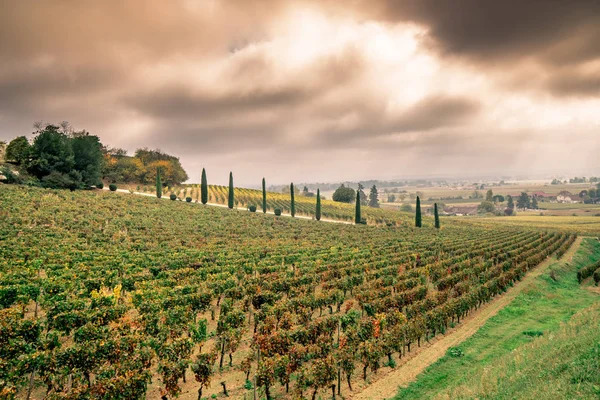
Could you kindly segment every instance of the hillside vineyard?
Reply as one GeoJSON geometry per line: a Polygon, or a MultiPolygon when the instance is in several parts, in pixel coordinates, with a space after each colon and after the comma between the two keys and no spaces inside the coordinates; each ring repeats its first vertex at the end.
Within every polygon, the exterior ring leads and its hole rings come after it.
{"type": "MultiPolygon", "coordinates": [[[[353,221],[355,213],[355,203],[350,204],[337,202],[330,200],[322,200],[322,214],[324,218],[345,221],[353,221]]],[[[368,223],[373,224],[400,225],[402,221],[399,213],[388,209],[364,207],[363,213],[368,223]]],[[[262,212],[262,192],[258,190],[245,188],[235,188],[235,207],[257,206],[258,212],[262,212]]],[[[279,209],[286,213],[290,213],[291,209],[290,193],[267,192],[266,198],[268,211],[279,209]]],[[[296,195],[295,200],[296,214],[306,216],[314,216],[316,209],[316,196],[310,196],[296,195]]],[[[228,186],[208,185],[208,201],[212,203],[226,205],[228,198],[228,186]]],[[[171,190],[182,201],[188,196],[194,201],[200,201],[200,185],[186,185],[182,187],[176,187],[171,190]]],[[[140,189],[145,193],[154,193],[153,188],[147,186],[140,189]]],[[[415,222],[410,220],[410,224],[415,222]]]]}
{"type": "Polygon", "coordinates": [[[575,235],[539,232],[490,224],[487,228],[448,223],[439,231],[428,218],[421,229],[411,227],[412,216],[398,213],[399,227],[328,224],[109,192],[74,192],[3,186],[0,191],[0,397],[24,397],[29,390],[53,398],[145,398],[154,387],[162,398],[173,398],[184,385],[191,385],[200,397],[223,390],[238,398],[257,390],[268,398],[276,394],[292,397],[349,393],[351,386],[386,364],[391,365],[426,340],[440,333],[504,290],[553,253],[560,255],[573,243],[575,235]]]}

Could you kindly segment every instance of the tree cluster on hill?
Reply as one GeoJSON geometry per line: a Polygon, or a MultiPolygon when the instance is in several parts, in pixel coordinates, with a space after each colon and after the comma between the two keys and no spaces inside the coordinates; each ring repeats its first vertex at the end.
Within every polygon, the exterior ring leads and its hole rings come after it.
{"type": "Polygon", "coordinates": [[[368,202],[369,207],[378,208],[380,207],[379,203],[377,186],[373,185],[371,188],[369,196],[369,204],[368,202]]]}
{"type": "Polygon", "coordinates": [[[148,184],[155,181],[158,168],[161,172],[162,184],[170,186],[177,185],[187,180],[188,176],[186,172],[183,168],[178,158],[165,153],[159,150],[153,150],[145,148],[138,149],[133,157],[127,155],[126,150],[104,148],[104,166],[102,170],[102,177],[112,183],[139,183],[148,184]]]}
{"type": "Polygon", "coordinates": [[[54,188],[67,188],[73,190],[95,185],[99,182],[103,159],[102,154],[102,145],[98,137],[90,134],[86,131],[74,131],[68,124],[64,123],[59,126],[51,124],[38,124],[33,134],[34,138],[31,144],[25,136],[18,137],[10,142],[6,149],[6,160],[11,162],[19,168],[19,178],[15,178],[15,183],[22,183],[26,181],[30,184],[54,188]]]}
{"type": "Polygon", "coordinates": [[[73,190],[99,185],[104,178],[111,183],[141,183],[148,184],[156,181],[158,171],[160,170],[163,185],[177,185],[188,179],[188,175],[182,167],[178,158],[157,150],[151,150],[146,148],[138,149],[133,157],[128,156],[125,150],[108,148],[101,143],[98,137],[84,130],[75,131],[67,121],[57,125],[51,124],[36,123],[32,141],[23,135],[12,140],[5,148],[4,158],[16,168],[16,173],[12,168],[4,167],[2,172],[10,183],[23,183],[53,188],[67,188],[73,190]]]}

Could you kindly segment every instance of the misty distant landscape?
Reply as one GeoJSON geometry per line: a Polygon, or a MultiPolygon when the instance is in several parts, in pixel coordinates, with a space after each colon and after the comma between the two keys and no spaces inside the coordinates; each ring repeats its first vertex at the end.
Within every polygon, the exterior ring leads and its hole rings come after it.
{"type": "Polygon", "coordinates": [[[304,0],[65,1],[0,1],[0,399],[245,399],[600,399],[600,45],[600,4],[592,1],[380,0],[344,2],[304,0]]]}

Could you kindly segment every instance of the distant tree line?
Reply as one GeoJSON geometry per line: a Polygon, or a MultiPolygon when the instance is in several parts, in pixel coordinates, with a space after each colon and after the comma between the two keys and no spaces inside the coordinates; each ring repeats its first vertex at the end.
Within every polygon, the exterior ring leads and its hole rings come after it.
{"type": "Polygon", "coordinates": [[[365,206],[376,208],[380,207],[377,188],[374,184],[371,188],[368,196],[363,192],[364,187],[359,182],[357,192],[353,189],[342,184],[337,188],[333,194],[332,199],[333,201],[345,203],[352,203],[357,198],[359,199],[360,205],[365,206]]]}
{"type": "Polygon", "coordinates": [[[133,157],[127,155],[127,151],[120,149],[103,148],[104,160],[102,171],[102,178],[112,183],[135,183],[150,184],[156,180],[156,173],[160,168],[162,181],[162,185],[173,186],[179,184],[185,181],[189,178],[186,172],[183,168],[178,158],[165,153],[159,150],[152,150],[145,148],[137,149],[133,157]]]}

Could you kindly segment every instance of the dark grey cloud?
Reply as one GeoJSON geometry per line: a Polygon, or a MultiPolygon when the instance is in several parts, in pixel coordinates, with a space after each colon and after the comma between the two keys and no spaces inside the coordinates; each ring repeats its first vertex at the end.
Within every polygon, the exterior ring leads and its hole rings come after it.
{"type": "Polygon", "coordinates": [[[448,1],[426,0],[375,0],[361,3],[361,11],[372,13],[377,18],[389,21],[412,21],[425,25],[429,30],[429,35],[441,52],[456,55],[463,55],[482,62],[510,62],[516,57],[539,56],[549,62],[560,64],[566,62],[590,60],[600,56],[600,47],[593,45],[595,39],[600,39],[600,2],[593,0],[573,0],[569,1],[557,0],[462,0],[448,1]]]}
{"type": "Polygon", "coordinates": [[[554,94],[559,96],[592,97],[600,97],[600,65],[598,70],[594,72],[587,72],[568,70],[564,70],[560,72],[555,72],[544,82],[544,86],[554,94]]]}
{"type": "Polygon", "coordinates": [[[219,88],[199,86],[189,82],[170,81],[157,87],[149,88],[142,87],[124,96],[124,105],[145,114],[159,118],[198,119],[217,115],[224,118],[264,110],[279,113],[294,107],[306,106],[335,89],[349,84],[354,80],[359,78],[364,67],[364,61],[355,49],[349,48],[336,55],[320,57],[304,68],[301,73],[286,73],[280,77],[276,60],[271,60],[263,53],[252,53],[248,56],[229,56],[227,66],[219,77],[222,83],[219,88]]]}
{"type": "Polygon", "coordinates": [[[365,142],[371,142],[375,139],[379,140],[383,137],[411,132],[426,132],[440,128],[447,128],[468,120],[476,116],[480,109],[480,105],[476,100],[463,97],[433,96],[424,99],[409,107],[393,110],[390,115],[382,106],[369,110],[363,114],[356,126],[350,127],[326,129],[319,138],[320,144],[325,146],[358,147],[364,146],[365,142]]]}
{"type": "MultiPolygon", "coordinates": [[[[374,8],[378,18],[390,21],[411,21],[422,24],[428,29],[429,45],[445,57],[459,57],[491,69],[498,68],[504,71],[507,66],[515,66],[522,62],[535,62],[540,64],[543,72],[550,77],[538,89],[556,96],[584,96],[597,95],[598,74],[568,74],[563,73],[564,68],[577,68],[577,64],[600,60],[600,1],[594,0],[462,0],[448,1],[426,0],[381,0],[369,3],[365,7],[374,8]]],[[[513,73],[518,80],[520,74],[517,68],[513,73]]]]}

